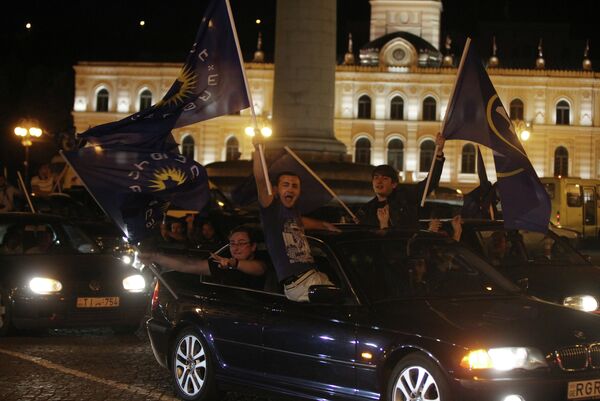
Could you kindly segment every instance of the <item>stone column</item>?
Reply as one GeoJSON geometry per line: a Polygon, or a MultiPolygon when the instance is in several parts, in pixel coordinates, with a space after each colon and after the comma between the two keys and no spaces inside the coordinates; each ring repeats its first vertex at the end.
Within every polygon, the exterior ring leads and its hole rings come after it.
{"type": "Polygon", "coordinates": [[[346,146],[335,138],[333,127],[335,93],[336,41],[336,0],[279,0],[277,4],[273,109],[273,136],[268,142],[267,149],[269,153],[287,145],[309,160],[346,160],[346,146]]]}

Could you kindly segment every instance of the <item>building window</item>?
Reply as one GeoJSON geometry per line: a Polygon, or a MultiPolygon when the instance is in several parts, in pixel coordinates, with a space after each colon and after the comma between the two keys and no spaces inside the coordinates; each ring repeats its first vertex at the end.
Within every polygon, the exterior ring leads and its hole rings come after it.
{"type": "Polygon", "coordinates": [[[96,111],[99,112],[108,112],[109,98],[109,93],[107,89],[103,88],[97,92],[96,99],[96,111]]]}
{"type": "Polygon", "coordinates": [[[226,145],[226,153],[225,157],[226,161],[240,160],[239,159],[241,155],[239,151],[239,142],[236,137],[232,136],[227,140],[226,145]]]}
{"type": "Polygon", "coordinates": [[[519,99],[514,99],[510,104],[510,119],[513,120],[523,120],[524,112],[524,106],[523,102],[519,99]]]}
{"type": "Polygon", "coordinates": [[[565,147],[559,146],[561,147],[556,148],[554,155],[554,176],[558,176],[567,177],[568,175],[568,151],[565,147]]]}
{"type": "Polygon", "coordinates": [[[186,158],[190,160],[194,160],[195,147],[195,143],[193,137],[189,135],[183,139],[182,144],[182,153],[186,158]]]}
{"type": "Polygon", "coordinates": [[[139,111],[142,111],[151,107],[152,105],[152,93],[150,90],[146,89],[140,93],[139,102],[139,111]]]}
{"type": "Polygon", "coordinates": [[[463,145],[462,151],[461,168],[461,173],[466,174],[474,174],[475,170],[476,150],[474,145],[470,144],[463,145]]]}
{"type": "Polygon", "coordinates": [[[361,119],[371,119],[371,100],[369,96],[365,95],[364,95],[359,98],[358,103],[358,118],[361,119]]]}
{"type": "Polygon", "coordinates": [[[368,138],[361,138],[356,141],[355,148],[355,163],[360,164],[370,164],[371,160],[371,144],[368,138]]]}
{"type": "Polygon", "coordinates": [[[398,171],[403,171],[403,165],[404,147],[403,142],[399,139],[392,139],[388,144],[387,159],[387,163],[392,166],[398,171]]]}
{"type": "Polygon", "coordinates": [[[404,118],[404,102],[402,98],[403,97],[397,96],[391,100],[390,107],[390,119],[393,120],[403,120],[404,118]]]}
{"type": "Polygon", "coordinates": [[[570,123],[570,108],[569,103],[564,100],[562,100],[557,103],[556,108],[556,124],[561,125],[569,125],[570,123]]]}
{"type": "Polygon", "coordinates": [[[422,143],[420,147],[419,168],[419,172],[428,172],[432,163],[435,149],[435,142],[431,140],[427,140],[422,143]]]}
{"type": "Polygon", "coordinates": [[[421,118],[425,121],[435,121],[436,119],[436,106],[437,104],[435,99],[431,97],[428,97],[424,99],[423,104],[423,118],[421,118]]]}

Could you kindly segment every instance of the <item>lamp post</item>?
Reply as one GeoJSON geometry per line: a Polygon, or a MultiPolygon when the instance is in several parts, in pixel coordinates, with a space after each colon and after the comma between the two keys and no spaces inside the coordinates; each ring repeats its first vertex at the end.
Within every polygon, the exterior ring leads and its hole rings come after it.
{"type": "Polygon", "coordinates": [[[38,127],[29,125],[26,127],[20,127],[22,126],[15,127],[14,131],[15,135],[21,138],[21,143],[25,149],[25,158],[24,162],[25,180],[26,184],[28,182],[29,174],[29,149],[33,143],[33,138],[37,138],[41,137],[43,130],[38,127]]]}

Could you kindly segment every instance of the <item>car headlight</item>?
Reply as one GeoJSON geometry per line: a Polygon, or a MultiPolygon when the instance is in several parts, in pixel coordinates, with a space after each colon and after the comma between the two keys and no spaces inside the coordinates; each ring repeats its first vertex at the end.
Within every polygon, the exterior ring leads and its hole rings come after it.
{"type": "Polygon", "coordinates": [[[460,365],[461,367],[473,370],[490,369],[505,371],[516,369],[521,369],[532,370],[541,367],[547,367],[545,359],[539,350],[523,347],[504,347],[502,348],[480,349],[471,351],[462,358],[460,365]]]}
{"type": "Polygon", "coordinates": [[[132,292],[142,292],[145,288],[145,278],[141,275],[137,274],[126,277],[123,281],[123,286],[125,290],[132,292]]]}
{"type": "Polygon", "coordinates": [[[62,290],[62,286],[61,282],[50,278],[38,277],[32,278],[29,283],[29,286],[32,291],[38,294],[50,294],[59,292],[62,290]]]}
{"type": "Polygon", "coordinates": [[[122,261],[126,264],[130,264],[132,263],[132,259],[130,255],[126,254],[124,255],[123,255],[121,259],[122,259],[122,261]]]}
{"type": "Polygon", "coordinates": [[[566,297],[563,301],[563,305],[568,307],[587,312],[595,311],[598,307],[598,302],[595,297],[588,295],[575,295],[566,297]]]}

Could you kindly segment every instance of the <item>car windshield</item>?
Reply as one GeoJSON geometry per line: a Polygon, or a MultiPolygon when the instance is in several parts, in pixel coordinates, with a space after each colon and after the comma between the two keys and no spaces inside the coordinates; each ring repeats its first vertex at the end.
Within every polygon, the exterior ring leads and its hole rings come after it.
{"type": "Polygon", "coordinates": [[[86,253],[94,253],[98,252],[96,245],[78,228],[70,224],[46,223],[0,223],[0,255],[19,255],[26,254],[31,255],[38,254],[63,254],[86,253]]]}
{"type": "Polygon", "coordinates": [[[519,292],[519,288],[507,280],[483,260],[465,248],[457,244],[434,239],[420,239],[411,241],[395,239],[380,239],[376,240],[344,243],[340,247],[341,257],[348,270],[353,282],[357,282],[371,302],[376,302],[400,298],[445,297],[484,296],[503,295],[519,292]]]}
{"type": "Polygon", "coordinates": [[[484,251],[492,265],[501,266],[521,265],[526,263],[555,265],[586,265],[590,263],[566,242],[549,230],[547,234],[522,230],[480,230],[479,237],[484,251]]]}

